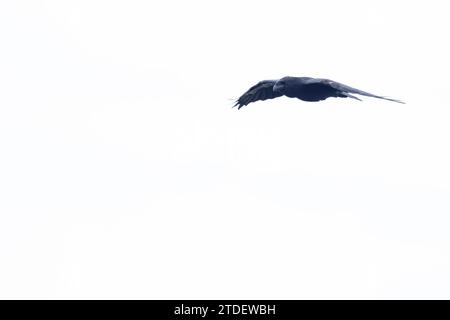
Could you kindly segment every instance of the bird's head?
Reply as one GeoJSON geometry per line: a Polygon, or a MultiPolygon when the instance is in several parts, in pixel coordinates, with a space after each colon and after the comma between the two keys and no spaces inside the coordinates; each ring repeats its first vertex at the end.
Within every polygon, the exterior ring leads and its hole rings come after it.
{"type": "Polygon", "coordinates": [[[283,94],[285,91],[287,84],[288,79],[289,81],[289,77],[285,77],[278,80],[273,87],[273,91],[278,93],[283,94]]]}

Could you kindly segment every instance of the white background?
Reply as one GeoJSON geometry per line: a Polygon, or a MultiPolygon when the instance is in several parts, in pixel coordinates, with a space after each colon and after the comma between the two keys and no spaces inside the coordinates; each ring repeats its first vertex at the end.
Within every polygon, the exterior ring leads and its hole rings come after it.
{"type": "Polygon", "coordinates": [[[0,298],[237,298],[294,299],[329,298],[450,298],[450,139],[448,16],[447,1],[75,1],[1,1],[0,10],[0,298]],[[232,101],[258,81],[286,76],[326,77],[369,92],[405,100],[405,105],[365,97],[363,102],[347,99],[330,99],[316,104],[285,98],[255,103],[239,110],[231,108],[232,101]]]}

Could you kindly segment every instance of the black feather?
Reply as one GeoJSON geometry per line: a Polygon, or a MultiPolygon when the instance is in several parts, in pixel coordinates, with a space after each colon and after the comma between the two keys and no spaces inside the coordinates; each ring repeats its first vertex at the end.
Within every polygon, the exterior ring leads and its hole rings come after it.
{"type": "Polygon", "coordinates": [[[361,100],[353,94],[387,100],[399,103],[405,103],[399,100],[376,95],[364,91],[327,79],[303,77],[285,77],[279,80],[265,80],[261,81],[249,89],[240,97],[236,101],[233,107],[237,106],[239,109],[253,102],[276,98],[284,95],[291,98],[297,98],[301,100],[314,102],[324,100],[331,97],[351,98],[361,100]]]}

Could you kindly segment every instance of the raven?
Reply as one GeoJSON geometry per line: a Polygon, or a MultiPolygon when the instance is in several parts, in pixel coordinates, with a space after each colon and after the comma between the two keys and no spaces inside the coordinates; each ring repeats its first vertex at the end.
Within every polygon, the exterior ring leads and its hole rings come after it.
{"type": "Polygon", "coordinates": [[[355,94],[387,100],[399,103],[404,103],[402,101],[376,95],[356,89],[340,83],[327,79],[304,77],[292,77],[288,76],[277,80],[265,80],[261,81],[252,87],[240,97],[236,101],[233,107],[238,106],[238,109],[251,103],[256,101],[276,98],[284,95],[291,98],[297,98],[304,101],[314,102],[324,100],[330,97],[353,98],[361,101],[362,100],[351,94],[355,94]]]}

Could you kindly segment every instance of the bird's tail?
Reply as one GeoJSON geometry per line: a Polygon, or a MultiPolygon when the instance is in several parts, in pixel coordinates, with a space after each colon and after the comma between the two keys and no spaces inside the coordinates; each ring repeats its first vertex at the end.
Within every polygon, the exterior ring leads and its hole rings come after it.
{"type": "Polygon", "coordinates": [[[376,97],[378,98],[386,100],[391,101],[398,103],[404,104],[406,103],[400,100],[390,98],[384,97],[378,96],[380,97],[376,97]]]}
{"type": "Polygon", "coordinates": [[[381,99],[382,99],[398,103],[404,104],[406,103],[400,100],[395,99],[381,96],[374,95],[369,93],[365,93],[365,94],[360,93],[360,95],[363,95],[376,98],[381,99]]]}
{"type": "Polygon", "coordinates": [[[342,96],[342,97],[346,97],[354,99],[361,101],[362,101],[361,99],[355,96],[350,94],[351,93],[343,92],[339,94],[343,95],[342,96]]]}
{"type": "Polygon", "coordinates": [[[375,98],[382,99],[398,103],[405,104],[405,102],[399,100],[386,97],[380,96],[363,91],[343,84],[331,81],[331,85],[338,90],[338,92],[350,98],[359,99],[350,94],[356,94],[375,98]]]}
{"type": "Polygon", "coordinates": [[[359,100],[361,100],[349,94],[349,92],[354,94],[358,94],[361,95],[375,98],[382,99],[398,103],[404,104],[406,103],[400,100],[377,95],[373,94],[357,89],[349,87],[348,86],[349,90],[345,90],[348,92],[343,93],[348,95],[350,96],[349,97],[358,99],[359,100]]]}

